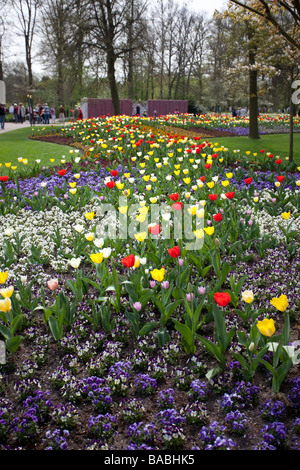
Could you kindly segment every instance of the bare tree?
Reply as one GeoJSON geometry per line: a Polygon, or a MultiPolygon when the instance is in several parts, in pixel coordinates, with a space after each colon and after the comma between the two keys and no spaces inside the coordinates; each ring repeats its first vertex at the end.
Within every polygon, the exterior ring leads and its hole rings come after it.
{"type": "Polygon", "coordinates": [[[90,16],[87,24],[89,35],[89,45],[95,49],[105,54],[108,80],[115,114],[120,114],[120,102],[116,74],[116,64],[118,60],[122,58],[131,51],[136,50],[139,46],[138,38],[142,30],[142,25],[140,20],[145,10],[145,4],[139,4],[136,2],[135,8],[132,8],[132,3],[125,0],[88,0],[90,16]],[[130,40],[128,42],[128,31],[131,27],[130,40]]]}
{"type": "Polygon", "coordinates": [[[32,55],[32,50],[37,21],[38,10],[41,4],[41,0],[10,0],[11,3],[16,13],[18,21],[17,28],[24,38],[25,42],[25,50],[26,62],[28,73],[28,84],[31,89],[33,86],[32,55]]]}

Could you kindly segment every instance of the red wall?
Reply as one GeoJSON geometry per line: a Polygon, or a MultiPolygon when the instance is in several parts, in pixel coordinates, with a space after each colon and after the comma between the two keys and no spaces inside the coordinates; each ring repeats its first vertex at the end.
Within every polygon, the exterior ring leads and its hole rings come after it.
{"type": "Polygon", "coordinates": [[[169,114],[173,114],[175,110],[178,110],[180,114],[187,113],[188,111],[188,100],[147,100],[148,107],[147,112],[149,117],[155,115],[154,111],[156,111],[156,116],[169,114]]]}
{"type": "MultiPolygon", "coordinates": [[[[112,100],[110,99],[97,99],[89,98],[87,102],[87,108],[88,118],[101,116],[106,115],[115,115],[112,100]]],[[[132,100],[120,100],[121,115],[122,114],[130,116],[132,115],[132,106],[133,108],[132,100]]]]}

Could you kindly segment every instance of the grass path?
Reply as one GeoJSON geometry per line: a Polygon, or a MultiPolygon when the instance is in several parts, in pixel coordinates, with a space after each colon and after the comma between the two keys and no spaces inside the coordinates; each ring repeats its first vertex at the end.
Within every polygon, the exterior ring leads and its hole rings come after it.
{"type": "Polygon", "coordinates": [[[7,132],[0,135],[0,163],[2,163],[1,173],[5,175],[5,171],[4,167],[5,163],[11,162],[12,165],[17,165],[19,169],[23,164],[18,162],[18,158],[28,159],[28,165],[33,164],[37,158],[41,161],[41,166],[47,166],[59,164],[64,155],[67,161],[70,159],[70,147],[57,144],[41,142],[40,141],[30,140],[29,137],[32,133],[32,127],[27,127],[25,128],[7,132]],[[50,159],[56,160],[51,164],[50,159]]]}
{"type": "MultiPolygon", "coordinates": [[[[258,157],[261,149],[265,149],[264,150],[282,158],[288,157],[289,153],[289,134],[270,134],[261,136],[260,139],[249,139],[249,137],[230,137],[214,138],[208,139],[213,143],[217,142],[219,145],[223,145],[230,150],[240,149],[240,153],[250,151],[253,153],[258,153],[258,157]]],[[[300,163],[300,133],[294,134],[294,161],[300,163]]]]}

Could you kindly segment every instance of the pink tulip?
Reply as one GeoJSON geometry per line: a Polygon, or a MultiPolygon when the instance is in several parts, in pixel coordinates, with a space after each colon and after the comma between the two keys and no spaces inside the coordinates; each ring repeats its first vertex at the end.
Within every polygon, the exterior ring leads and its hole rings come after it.
{"type": "Polygon", "coordinates": [[[150,287],[153,288],[155,287],[156,283],[156,281],[155,280],[151,280],[150,283],[150,287]]]}
{"type": "Polygon", "coordinates": [[[161,283],[161,287],[165,289],[168,289],[169,287],[169,281],[164,281],[161,283]]]}
{"type": "Polygon", "coordinates": [[[133,304],[133,308],[137,311],[139,312],[142,308],[142,304],[140,302],[136,302],[133,304]]]}
{"type": "Polygon", "coordinates": [[[47,284],[50,290],[56,290],[58,287],[58,280],[56,279],[52,279],[48,281],[47,284]]]}

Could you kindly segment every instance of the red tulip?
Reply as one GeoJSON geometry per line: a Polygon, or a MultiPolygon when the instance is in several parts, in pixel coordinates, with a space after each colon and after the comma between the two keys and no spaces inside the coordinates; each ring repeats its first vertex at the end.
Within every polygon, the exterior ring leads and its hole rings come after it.
{"type": "Polygon", "coordinates": [[[273,154],[269,154],[268,156],[270,159],[273,158],[274,155],[273,154]]]}
{"type": "Polygon", "coordinates": [[[217,198],[218,197],[217,194],[209,194],[209,198],[211,201],[215,201],[217,198]]]}
{"type": "Polygon", "coordinates": [[[158,224],[154,225],[149,227],[149,232],[154,235],[158,235],[161,231],[161,226],[158,224]]]}
{"type": "Polygon", "coordinates": [[[175,246],[172,248],[168,249],[169,255],[173,258],[177,258],[181,254],[179,246],[175,246]]]}
{"type": "Polygon", "coordinates": [[[277,175],[277,180],[278,182],[282,182],[284,179],[284,175],[279,175],[278,177],[277,175]]]}
{"type": "Polygon", "coordinates": [[[123,265],[129,268],[134,266],[135,262],[135,256],[131,254],[126,257],[124,257],[121,261],[123,265]]]}
{"type": "Polygon", "coordinates": [[[216,292],[214,295],[214,299],[218,305],[223,307],[227,306],[231,299],[229,294],[225,292],[216,292]]]}
{"type": "Polygon", "coordinates": [[[182,210],[183,204],[182,202],[175,202],[172,206],[172,208],[175,210],[179,210],[180,212],[181,208],[182,210]]]}
{"type": "Polygon", "coordinates": [[[205,178],[206,180],[205,176],[201,176],[199,179],[200,181],[205,182],[205,178]]]}
{"type": "Polygon", "coordinates": [[[214,220],[218,222],[221,221],[222,221],[222,214],[220,213],[216,213],[218,214],[213,215],[214,220]]]}
{"type": "Polygon", "coordinates": [[[170,194],[169,196],[174,202],[178,200],[179,196],[179,193],[172,193],[174,194],[170,194]]]}
{"type": "Polygon", "coordinates": [[[8,176],[1,176],[0,178],[1,182],[5,182],[8,181],[8,176]]]}
{"type": "Polygon", "coordinates": [[[216,153],[214,154],[212,154],[212,158],[214,158],[214,159],[218,157],[218,154],[216,153]]]}
{"type": "Polygon", "coordinates": [[[280,165],[282,163],[282,159],[279,159],[274,162],[278,165],[280,165]]]}
{"type": "Polygon", "coordinates": [[[234,192],[229,192],[225,193],[226,198],[231,199],[234,197],[234,192]]]}
{"type": "Polygon", "coordinates": [[[64,176],[66,174],[66,170],[64,169],[60,170],[59,169],[58,173],[60,176],[64,176]]]}
{"type": "Polygon", "coordinates": [[[205,168],[208,169],[212,168],[211,167],[211,164],[205,164],[205,168]]]}
{"type": "Polygon", "coordinates": [[[106,183],[106,186],[109,188],[113,188],[115,186],[115,182],[114,181],[110,181],[106,183]]]}
{"type": "Polygon", "coordinates": [[[116,170],[111,170],[111,175],[113,176],[117,176],[118,175],[118,171],[116,170]]]}
{"type": "Polygon", "coordinates": [[[251,184],[252,180],[252,179],[253,178],[249,177],[244,180],[246,184],[251,184]]]}
{"type": "Polygon", "coordinates": [[[263,149],[259,151],[262,153],[264,153],[266,151],[263,149]]]}

